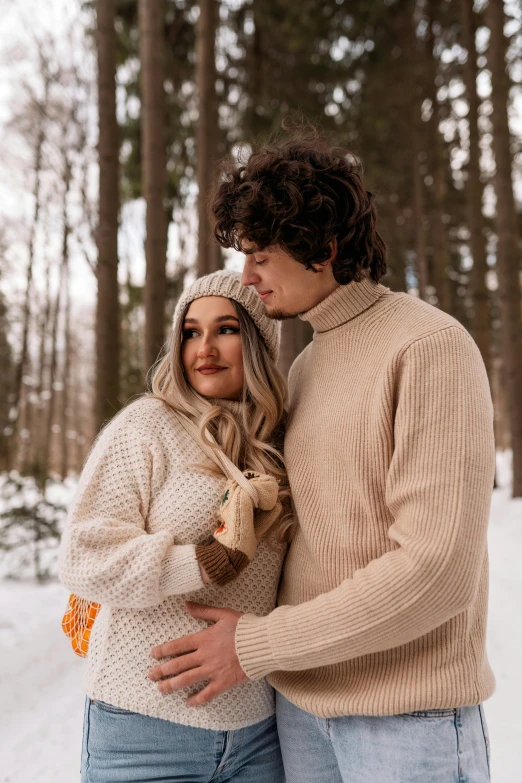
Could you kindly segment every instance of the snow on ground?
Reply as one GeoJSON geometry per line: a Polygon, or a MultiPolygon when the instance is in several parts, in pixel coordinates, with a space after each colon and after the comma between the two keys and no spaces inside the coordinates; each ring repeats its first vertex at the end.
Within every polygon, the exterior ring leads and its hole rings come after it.
{"type": "Polygon", "coordinates": [[[0,740],[0,782],[5,783],[78,783],[82,734],[83,696],[81,683],[85,662],[74,654],[61,629],[61,620],[68,594],[61,585],[55,584],[41,586],[5,581],[0,583],[0,603],[2,607],[0,625],[0,740]]]}
{"type": "Polygon", "coordinates": [[[493,497],[489,532],[490,576],[490,590],[487,649],[489,659],[496,678],[496,690],[492,698],[485,703],[485,712],[490,734],[492,754],[492,783],[520,783],[522,776],[522,631],[521,615],[522,595],[522,499],[510,500],[508,489],[499,489],[494,492],[493,497]]]}
{"type": "MultiPolygon", "coordinates": [[[[83,709],[82,679],[85,662],[74,655],[61,631],[60,622],[68,594],[58,583],[42,586],[5,580],[0,582],[0,704],[0,783],[79,783],[79,775],[83,709]]],[[[497,681],[497,691],[485,706],[492,748],[492,783],[519,783],[522,778],[522,625],[520,621],[520,607],[522,603],[522,500],[512,501],[506,488],[494,491],[489,536],[491,571],[488,653],[497,681]]]]}

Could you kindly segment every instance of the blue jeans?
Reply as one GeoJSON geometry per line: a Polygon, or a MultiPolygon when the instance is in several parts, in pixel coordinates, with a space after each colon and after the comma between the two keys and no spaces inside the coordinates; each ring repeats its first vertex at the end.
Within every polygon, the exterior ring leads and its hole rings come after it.
{"type": "Polygon", "coordinates": [[[383,717],[355,716],[321,719],[296,707],[277,692],[277,721],[287,783],[489,783],[489,742],[482,705],[444,710],[434,710],[383,717]]]}
{"type": "Polygon", "coordinates": [[[237,783],[258,783],[265,781],[272,783],[284,783],[284,772],[277,733],[275,716],[243,729],[228,731],[216,731],[192,727],[127,711],[87,698],[85,709],[81,779],[82,783],[208,783],[223,783],[228,780],[237,783]]]}

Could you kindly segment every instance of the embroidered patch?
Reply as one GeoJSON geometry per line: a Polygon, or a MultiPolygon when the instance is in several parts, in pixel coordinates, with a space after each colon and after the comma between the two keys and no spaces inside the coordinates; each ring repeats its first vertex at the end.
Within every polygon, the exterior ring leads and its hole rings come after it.
{"type": "Polygon", "coordinates": [[[231,490],[227,489],[222,499],[221,506],[223,506],[227,501],[229,497],[230,491],[231,490]]]}

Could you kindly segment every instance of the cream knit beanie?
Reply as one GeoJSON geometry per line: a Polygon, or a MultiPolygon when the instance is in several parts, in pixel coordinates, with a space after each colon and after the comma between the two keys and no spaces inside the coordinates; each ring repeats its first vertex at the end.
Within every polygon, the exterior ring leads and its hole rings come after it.
{"type": "Polygon", "coordinates": [[[198,279],[183,292],[176,306],[173,318],[172,328],[177,333],[181,331],[183,325],[182,320],[189,304],[196,299],[208,296],[220,296],[234,300],[243,306],[249,314],[257,328],[265,344],[272,359],[276,362],[279,354],[280,334],[280,323],[267,317],[263,304],[253,288],[244,286],[241,282],[241,274],[223,269],[198,279]]]}

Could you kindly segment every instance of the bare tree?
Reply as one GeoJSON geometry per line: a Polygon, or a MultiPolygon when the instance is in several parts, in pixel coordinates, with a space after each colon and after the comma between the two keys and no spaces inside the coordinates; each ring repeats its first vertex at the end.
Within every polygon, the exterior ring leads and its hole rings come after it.
{"type": "Polygon", "coordinates": [[[146,204],[146,239],[145,243],[146,265],[145,300],[145,360],[147,368],[153,365],[164,342],[165,332],[165,303],[167,238],[165,205],[166,195],[165,110],[164,80],[165,62],[165,0],[138,0],[141,72],[141,140],[142,186],[146,204]]]}
{"type": "Polygon", "coordinates": [[[119,133],[116,115],[116,58],[117,46],[115,28],[115,0],[96,0],[97,28],[99,130],[99,217],[96,235],[98,252],[97,273],[98,288],[96,318],[96,356],[97,360],[95,414],[98,428],[119,409],[120,403],[118,398],[119,388],[119,335],[120,329],[119,306],[118,267],[119,166],[119,133]]]}
{"type": "MultiPolygon", "coordinates": [[[[13,367],[11,346],[8,339],[9,325],[8,310],[3,293],[0,290],[0,372],[4,382],[5,388],[9,389],[11,384],[13,367]]],[[[9,428],[8,430],[9,412],[9,402],[8,395],[4,393],[0,395],[0,472],[9,468],[8,460],[9,428]]],[[[4,258],[5,248],[3,231],[0,235],[0,256],[4,258]]],[[[1,267],[0,269],[0,280],[1,278],[1,267]]]]}
{"type": "Polygon", "coordinates": [[[417,15],[414,11],[408,31],[410,40],[409,53],[413,67],[413,81],[414,95],[411,104],[411,141],[412,191],[416,268],[419,296],[422,300],[427,300],[428,276],[428,265],[426,251],[426,234],[424,224],[425,207],[424,184],[421,169],[421,157],[423,153],[423,142],[421,110],[423,86],[422,82],[423,72],[421,53],[422,45],[417,36],[417,15]]]}
{"type": "Polygon", "coordinates": [[[198,194],[198,252],[197,275],[202,276],[220,268],[222,264],[220,246],[213,240],[208,211],[208,203],[211,190],[218,149],[219,120],[218,103],[215,84],[216,80],[215,43],[220,3],[216,0],[200,0],[199,7],[200,11],[197,27],[196,54],[196,78],[199,98],[198,102],[199,110],[197,133],[197,172],[198,194]]]}
{"type": "MultiPolygon", "coordinates": [[[[32,192],[33,202],[33,212],[30,231],[26,277],[25,295],[22,313],[22,334],[20,355],[16,364],[12,388],[10,396],[11,409],[10,414],[10,424],[12,431],[10,443],[15,446],[22,401],[22,383],[28,357],[29,333],[32,307],[33,289],[33,276],[37,234],[41,204],[41,180],[43,165],[43,151],[46,135],[46,115],[50,85],[52,77],[42,49],[38,50],[43,86],[41,98],[32,90],[29,99],[29,113],[35,123],[35,130],[33,154],[34,158],[34,180],[32,192]]],[[[14,457],[14,449],[11,448],[10,463],[14,457]]],[[[26,124],[30,117],[25,116],[24,121],[26,124]]]]}
{"type": "Polygon", "coordinates": [[[63,280],[65,304],[64,309],[64,349],[62,383],[63,387],[61,403],[61,420],[60,424],[61,432],[61,467],[60,471],[62,479],[67,478],[70,459],[69,448],[69,438],[70,402],[72,398],[70,387],[71,381],[71,356],[72,346],[71,323],[71,304],[70,281],[70,272],[67,254],[63,272],[63,280]]]}
{"type": "Polygon", "coordinates": [[[430,136],[429,158],[431,166],[431,174],[433,178],[433,194],[430,218],[431,239],[433,246],[433,256],[432,279],[435,289],[439,306],[444,311],[451,312],[451,282],[447,272],[449,254],[447,228],[444,219],[446,196],[446,178],[447,162],[445,158],[442,139],[439,129],[439,108],[436,82],[438,61],[434,50],[435,42],[434,27],[437,20],[438,6],[438,0],[427,0],[427,11],[426,46],[425,55],[426,77],[425,85],[426,95],[431,103],[431,116],[428,124],[430,136]]]}
{"type": "Polygon", "coordinates": [[[42,481],[44,486],[48,476],[52,453],[53,427],[55,423],[56,401],[56,390],[58,367],[58,339],[60,315],[62,307],[62,295],[69,265],[69,246],[70,226],[67,211],[67,200],[69,192],[70,180],[66,170],[62,207],[63,224],[62,229],[62,243],[60,273],[52,317],[51,338],[51,346],[49,366],[49,387],[48,402],[45,423],[45,437],[42,451],[41,468],[42,481]]]}
{"type": "Polygon", "coordinates": [[[468,215],[471,251],[473,262],[471,277],[471,284],[473,304],[472,329],[474,338],[481,352],[489,376],[491,375],[489,293],[487,286],[487,259],[482,208],[483,187],[480,176],[479,147],[479,103],[477,93],[477,56],[475,42],[476,22],[472,6],[468,0],[460,0],[461,15],[462,42],[467,52],[467,58],[464,67],[464,75],[468,103],[469,153],[467,189],[468,215]]]}
{"type": "Polygon", "coordinates": [[[522,327],[519,242],[512,176],[512,159],[508,118],[509,90],[510,83],[506,68],[506,39],[503,34],[504,18],[503,2],[490,0],[485,11],[485,20],[490,30],[490,40],[488,54],[488,65],[491,72],[493,112],[491,118],[493,129],[493,149],[496,167],[494,181],[497,200],[496,212],[497,254],[497,271],[499,287],[503,345],[502,349],[510,419],[510,426],[513,455],[513,497],[522,497],[522,406],[519,401],[522,388],[522,327]]]}

